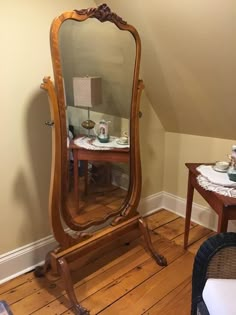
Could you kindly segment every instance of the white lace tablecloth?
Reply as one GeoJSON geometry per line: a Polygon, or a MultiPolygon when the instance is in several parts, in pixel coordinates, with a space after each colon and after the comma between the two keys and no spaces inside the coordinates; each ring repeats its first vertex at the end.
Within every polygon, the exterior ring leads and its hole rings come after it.
{"type": "Polygon", "coordinates": [[[120,144],[118,143],[119,139],[120,138],[116,137],[110,136],[109,142],[107,143],[102,143],[96,138],[82,137],[74,140],[74,144],[86,149],[91,150],[110,150],[116,148],[116,149],[120,149],[129,148],[129,144],[124,144],[126,145],[120,144]]]}
{"type": "Polygon", "coordinates": [[[197,169],[197,170],[200,174],[197,178],[198,184],[206,190],[211,191],[213,191],[222,195],[236,198],[236,182],[229,180],[227,173],[221,173],[216,171],[209,165],[200,165],[197,169]]]}

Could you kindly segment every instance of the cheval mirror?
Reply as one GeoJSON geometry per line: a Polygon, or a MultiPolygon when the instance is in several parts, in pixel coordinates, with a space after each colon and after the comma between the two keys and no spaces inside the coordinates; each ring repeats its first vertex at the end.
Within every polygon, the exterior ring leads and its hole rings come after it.
{"type": "Polygon", "coordinates": [[[136,29],[110,10],[108,5],[104,4],[94,8],[64,12],[52,22],[50,33],[51,52],[54,74],[54,84],[48,76],[44,78],[41,88],[48,92],[52,120],[45,123],[52,128],[53,146],[51,180],[49,203],[49,214],[52,231],[59,247],[47,255],[44,267],[35,271],[37,276],[48,273],[62,276],[67,293],[76,314],[89,314],[89,311],[82,307],[78,301],[74,291],[69,264],[92,251],[100,249],[117,238],[136,229],[144,236],[146,247],[159,265],[167,265],[164,257],[156,253],[152,245],[146,224],[137,211],[141,190],[141,168],[139,148],[139,105],[143,84],[139,77],[141,46],[140,38],[136,29]]]}

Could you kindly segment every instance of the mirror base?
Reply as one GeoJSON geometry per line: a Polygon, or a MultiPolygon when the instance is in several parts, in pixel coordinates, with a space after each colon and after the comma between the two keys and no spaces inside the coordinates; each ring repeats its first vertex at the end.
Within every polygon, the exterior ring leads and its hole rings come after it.
{"type": "Polygon", "coordinates": [[[59,248],[51,252],[47,255],[43,272],[36,273],[34,274],[38,277],[44,276],[48,272],[55,274],[59,274],[63,280],[66,292],[76,314],[79,315],[88,315],[90,314],[88,310],[81,306],[76,297],[72,280],[69,264],[79,259],[80,259],[91,251],[100,248],[112,243],[116,239],[129,233],[134,230],[138,230],[138,234],[144,237],[145,242],[148,250],[159,266],[167,266],[167,262],[165,258],[157,253],[153,246],[147,225],[140,215],[136,215],[136,216],[121,223],[115,226],[111,226],[107,227],[106,231],[103,230],[92,236],[89,243],[82,241],[70,247],[62,249],[59,248]]]}

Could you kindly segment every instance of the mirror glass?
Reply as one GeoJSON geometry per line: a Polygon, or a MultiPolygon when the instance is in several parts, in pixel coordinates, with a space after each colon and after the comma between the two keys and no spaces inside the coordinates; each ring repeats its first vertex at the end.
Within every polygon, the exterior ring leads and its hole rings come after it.
{"type": "Polygon", "coordinates": [[[131,123],[130,118],[136,49],[136,44],[131,32],[121,30],[114,24],[110,22],[101,23],[98,19],[88,19],[84,21],[67,20],[62,23],[59,33],[59,45],[65,99],[68,143],[68,177],[62,188],[68,190],[67,208],[75,223],[82,228],[100,224],[120,212],[129,191],[130,175],[130,133],[131,123]],[[84,128],[88,119],[90,129],[84,128]]]}

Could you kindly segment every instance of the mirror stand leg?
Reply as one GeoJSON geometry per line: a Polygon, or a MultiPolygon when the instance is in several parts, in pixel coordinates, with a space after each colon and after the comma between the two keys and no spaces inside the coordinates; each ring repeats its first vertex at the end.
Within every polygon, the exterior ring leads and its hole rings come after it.
{"type": "Polygon", "coordinates": [[[158,265],[163,266],[167,266],[167,261],[165,257],[157,253],[153,246],[150,235],[148,229],[147,225],[143,220],[142,218],[139,218],[139,226],[144,237],[144,239],[146,243],[148,249],[150,253],[157,263],[158,265]]]}
{"type": "Polygon", "coordinates": [[[90,313],[87,309],[83,308],[79,303],[76,297],[73,285],[69,268],[68,263],[67,263],[65,258],[60,258],[59,260],[58,258],[58,263],[60,271],[65,287],[65,289],[68,295],[70,302],[71,302],[76,315],[89,315],[90,313]]]}
{"type": "Polygon", "coordinates": [[[45,261],[43,266],[37,266],[34,271],[34,274],[37,278],[44,277],[46,274],[51,268],[51,261],[50,256],[51,252],[48,252],[45,258],[45,261]]]}
{"type": "MultiPolygon", "coordinates": [[[[37,266],[34,271],[34,274],[36,278],[47,277],[48,280],[52,282],[53,282],[59,279],[60,276],[57,271],[57,267],[56,269],[53,263],[52,265],[51,255],[52,251],[48,252],[45,258],[45,260],[44,265],[37,266]]],[[[53,252],[55,252],[54,250],[53,252]]]]}

